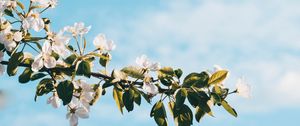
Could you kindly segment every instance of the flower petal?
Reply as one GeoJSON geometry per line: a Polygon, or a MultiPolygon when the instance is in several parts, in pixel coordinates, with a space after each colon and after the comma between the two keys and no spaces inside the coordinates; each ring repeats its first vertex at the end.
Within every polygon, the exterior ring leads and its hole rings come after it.
{"type": "Polygon", "coordinates": [[[89,118],[89,114],[87,109],[83,107],[78,107],[80,108],[76,109],[75,114],[77,116],[84,119],[87,118],[89,118]]]}
{"type": "Polygon", "coordinates": [[[54,68],[56,65],[56,59],[54,57],[50,56],[45,56],[44,59],[44,66],[47,68],[54,68]]]}
{"type": "Polygon", "coordinates": [[[44,64],[42,57],[42,55],[39,55],[35,58],[34,63],[33,61],[31,68],[32,66],[31,70],[32,68],[32,71],[37,72],[41,69],[43,68],[44,64]]]}

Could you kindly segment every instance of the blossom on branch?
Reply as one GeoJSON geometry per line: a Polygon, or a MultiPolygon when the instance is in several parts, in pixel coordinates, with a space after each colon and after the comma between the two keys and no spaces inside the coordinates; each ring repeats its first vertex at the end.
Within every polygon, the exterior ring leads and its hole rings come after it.
{"type": "Polygon", "coordinates": [[[52,48],[50,43],[47,39],[44,43],[43,47],[42,48],[42,52],[35,58],[33,63],[32,64],[32,71],[36,72],[43,68],[44,65],[47,68],[54,68],[56,65],[56,60],[55,58],[51,56],[52,52],[52,48]]]}

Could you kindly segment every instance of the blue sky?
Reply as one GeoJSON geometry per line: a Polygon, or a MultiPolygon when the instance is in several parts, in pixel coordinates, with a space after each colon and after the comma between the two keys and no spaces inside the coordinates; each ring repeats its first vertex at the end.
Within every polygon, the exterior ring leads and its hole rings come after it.
{"type": "MultiPolygon", "coordinates": [[[[43,16],[49,16],[52,20],[54,30],[58,30],[65,26],[81,21],[93,26],[87,37],[90,43],[98,33],[104,33],[117,44],[117,48],[113,53],[113,60],[110,68],[120,68],[134,63],[135,57],[145,54],[156,61],[160,61],[163,66],[171,66],[183,68],[185,73],[210,69],[215,63],[231,70],[231,75],[226,85],[233,88],[237,78],[244,75],[251,85],[253,90],[251,99],[244,99],[237,96],[231,96],[229,100],[239,113],[239,118],[233,118],[222,109],[217,107],[214,109],[216,118],[205,117],[200,124],[204,126],[216,125],[229,126],[260,126],[265,125],[280,126],[285,125],[296,126],[299,112],[300,95],[298,91],[300,87],[300,43],[300,0],[242,0],[238,1],[230,0],[193,1],[169,0],[125,0],[81,0],[65,1],[60,0],[57,8],[47,11],[43,16]]],[[[33,100],[36,82],[23,85],[19,84],[16,77],[10,78],[5,75],[1,77],[0,88],[8,92],[10,100],[8,107],[0,111],[0,123],[4,126],[17,126],[22,125],[38,126],[69,125],[65,118],[66,108],[54,109],[46,103],[46,97],[40,98],[36,104],[33,100]]],[[[151,106],[143,102],[141,107],[137,108],[131,113],[126,113],[123,117],[118,111],[109,91],[93,108],[89,119],[80,120],[80,124],[85,126],[108,125],[120,125],[127,126],[138,125],[151,126],[155,125],[154,120],[149,117],[151,106]]],[[[171,118],[168,122],[174,122],[171,118]]]]}

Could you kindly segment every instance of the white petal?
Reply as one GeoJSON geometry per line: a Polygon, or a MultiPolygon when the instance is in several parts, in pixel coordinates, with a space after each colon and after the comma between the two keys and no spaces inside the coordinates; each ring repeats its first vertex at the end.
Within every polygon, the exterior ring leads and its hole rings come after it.
{"type": "Polygon", "coordinates": [[[22,40],[23,39],[22,36],[22,32],[15,32],[13,37],[14,41],[18,42],[22,40]]]}
{"type": "Polygon", "coordinates": [[[9,52],[14,51],[12,50],[16,47],[16,43],[14,41],[10,41],[6,43],[4,43],[5,47],[9,52]]]}
{"type": "Polygon", "coordinates": [[[153,63],[151,64],[149,69],[152,71],[157,71],[161,68],[160,63],[153,63]]]}
{"type": "Polygon", "coordinates": [[[27,18],[23,20],[22,25],[23,29],[27,30],[30,29],[31,26],[29,22],[28,18],[27,18]]]}
{"type": "Polygon", "coordinates": [[[39,18],[35,18],[32,23],[32,28],[37,32],[41,31],[44,27],[44,21],[42,19],[38,17],[39,18]]]}
{"type": "Polygon", "coordinates": [[[47,68],[54,68],[56,65],[56,59],[54,57],[50,56],[43,57],[44,59],[44,66],[47,68]]]}
{"type": "Polygon", "coordinates": [[[52,52],[52,48],[50,42],[47,40],[46,40],[43,45],[42,50],[42,52],[45,54],[49,54],[50,56],[52,52]]]}
{"type": "Polygon", "coordinates": [[[246,98],[250,98],[251,96],[251,88],[249,84],[247,84],[247,82],[243,79],[245,78],[239,78],[237,83],[236,86],[238,95],[240,95],[242,97],[246,98]]]}
{"type": "Polygon", "coordinates": [[[110,51],[111,51],[115,49],[116,47],[116,46],[112,40],[108,40],[110,41],[107,41],[107,49],[105,50],[110,51]]]}
{"type": "Polygon", "coordinates": [[[89,115],[88,110],[83,107],[78,107],[80,108],[76,109],[75,114],[77,116],[84,119],[87,118],[89,118],[89,115]]]}
{"type": "Polygon", "coordinates": [[[106,39],[104,34],[98,34],[94,39],[93,43],[97,48],[104,49],[105,47],[106,39]]]}
{"type": "Polygon", "coordinates": [[[70,126],[77,126],[78,124],[78,118],[75,114],[71,114],[70,117],[70,126]]]}
{"type": "Polygon", "coordinates": [[[155,84],[148,83],[144,83],[143,86],[143,90],[148,93],[154,95],[159,93],[158,90],[157,86],[153,85],[155,84]]]}
{"type": "Polygon", "coordinates": [[[32,66],[32,71],[37,72],[41,69],[43,68],[44,64],[44,62],[41,55],[39,55],[35,58],[34,63],[33,61],[31,68],[32,66]]]}

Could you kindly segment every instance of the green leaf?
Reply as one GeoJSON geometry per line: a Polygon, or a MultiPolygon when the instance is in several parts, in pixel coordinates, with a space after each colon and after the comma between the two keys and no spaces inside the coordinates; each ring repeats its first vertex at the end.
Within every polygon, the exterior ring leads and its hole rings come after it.
{"type": "Polygon", "coordinates": [[[168,126],[166,118],[166,111],[162,101],[161,100],[157,102],[153,107],[150,113],[150,116],[153,117],[154,117],[154,119],[156,122],[158,126],[168,126]]]}
{"type": "Polygon", "coordinates": [[[65,80],[67,81],[63,81],[59,83],[56,89],[57,91],[57,93],[59,97],[63,102],[63,105],[66,105],[70,103],[72,99],[74,87],[73,83],[71,81],[65,80]]]}
{"type": "Polygon", "coordinates": [[[126,90],[123,94],[123,97],[122,97],[124,105],[128,112],[132,111],[134,108],[134,91],[132,89],[128,89],[130,90],[126,90]]]}
{"type": "Polygon", "coordinates": [[[173,68],[169,67],[164,67],[159,70],[160,73],[172,76],[175,74],[173,68]]]}
{"type": "Polygon", "coordinates": [[[196,107],[195,118],[197,122],[200,122],[201,118],[203,118],[205,114],[206,113],[199,108],[201,107],[196,107]]]}
{"type": "Polygon", "coordinates": [[[37,100],[37,96],[41,96],[45,94],[47,94],[52,91],[53,91],[54,87],[53,85],[54,83],[52,79],[50,78],[44,78],[46,79],[42,79],[39,83],[36,89],[36,95],[34,100],[36,101],[37,100]]]}
{"type": "Polygon", "coordinates": [[[196,92],[192,91],[194,92],[189,92],[188,95],[188,100],[193,107],[196,108],[197,106],[201,108],[200,109],[204,111],[210,115],[213,116],[212,112],[208,104],[207,105],[207,100],[208,102],[209,98],[206,93],[202,91],[200,92],[196,92]]]}
{"type": "Polygon", "coordinates": [[[113,97],[115,101],[118,108],[123,115],[123,108],[124,106],[122,98],[123,92],[118,90],[116,87],[114,87],[113,92],[113,97]]]}
{"type": "Polygon", "coordinates": [[[30,69],[32,68],[26,68],[23,73],[19,76],[19,82],[24,84],[25,83],[29,82],[32,74],[34,72],[30,69]]]}
{"type": "Polygon", "coordinates": [[[236,110],[232,108],[227,102],[228,101],[223,100],[221,103],[225,110],[235,117],[237,117],[238,116],[236,111],[234,111],[236,110]]]}
{"type": "MultiPolygon", "coordinates": [[[[0,51],[4,50],[5,48],[4,44],[0,43],[0,51]]],[[[1,25],[0,28],[1,30],[1,25]]]]}
{"type": "Polygon", "coordinates": [[[133,89],[134,93],[134,101],[137,105],[141,105],[141,94],[139,93],[140,92],[133,89]]]}
{"type": "Polygon", "coordinates": [[[32,81],[34,81],[42,78],[46,76],[46,74],[42,73],[37,73],[33,75],[32,75],[30,79],[32,81]]]}
{"type": "Polygon", "coordinates": [[[13,12],[12,14],[12,10],[8,9],[5,9],[4,12],[5,14],[11,17],[14,17],[13,12]]]}
{"type": "Polygon", "coordinates": [[[177,114],[174,114],[175,119],[174,117],[176,123],[177,123],[178,126],[189,126],[193,124],[193,114],[191,110],[187,105],[183,104],[183,106],[178,110],[174,109],[176,110],[172,110],[177,114]]]}
{"type": "Polygon", "coordinates": [[[202,88],[208,86],[209,75],[205,72],[201,72],[200,74],[198,73],[192,73],[187,76],[184,80],[183,85],[183,87],[189,87],[194,86],[200,88],[202,88]]]}
{"type": "Polygon", "coordinates": [[[91,69],[90,62],[86,61],[81,61],[78,66],[76,71],[76,75],[82,76],[83,75],[87,77],[90,77],[91,75],[91,69]]]}
{"type": "Polygon", "coordinates": [[[144,75],[142,69],[137,67],[131,66],[127,67],[126,67],[121,70],[123,72],[127,74],[129,74],[127,75],[133,78],[142,79],[144,78],[144,75]]]}
{"type": "Polygon", "coordinates": [[[228,73],[229,72],[225,70],[222,70],[215,72],[210,78],[208,82],[208,84],[217,84],[221,83],[224,79],[226,79],[228,73]]]}
{"type": "Polygon", "coordinates": [[[180,69],[178,69],[174,71],[176,76],[178,77],[176,78],[181,78],[181,77],[183,73],[184,72],[180,69]]]}
{"type": "Polygon", "coordinates": [[[211,97],[214,99],[214,103],[219,104],[221,103],[222,99],[219,95],[215,93],[211,93],[211,97]]]}
{"type": "Polygon", "coordinates": [[[207,87],[208,85],[209,75],[205,72],[201,72],[199,75],[199,79],[194,85],[195,87],[200,88],[207,87]]]}
{"type": "Polygon", "coordinates": [[[64,60],[65,63],[69,65],[73,65],[74,62],[77,58],[78,57],[74,54],[73,54],[69,56],[64,60]]]}
{"type": "Polygon", "coordinates": [[[161,78],[159,79],[162,85],[163,84],[165,86],[171,86],[172,84],[172,80],[169,78],[161,78]]]}
{"type": "Polygon", "coordinates": [[[110,56],[107,52],[107,54],[102,54],[102,55],[99,60],[99,63],[104,67],[106,67],[108,64],[110,60],[110,56]]]}
{"type": "Polygon", "coordinates": [[[7,72],[9,76],[13,76],[16,75],[19,64],[23,61],[24,56],[22,52],[17,52],[19,53],[14,53],[9,60],[9,63],[7,67],[7,72]]]}
{"type": "Polygon", "coordinates": [[[184,103],[186,98],[188,94],[186,89],[184,88],[182,88],[178,90],[175,96],[176,99],[175,106],[176,109],[180,109],[184,103]]]}

